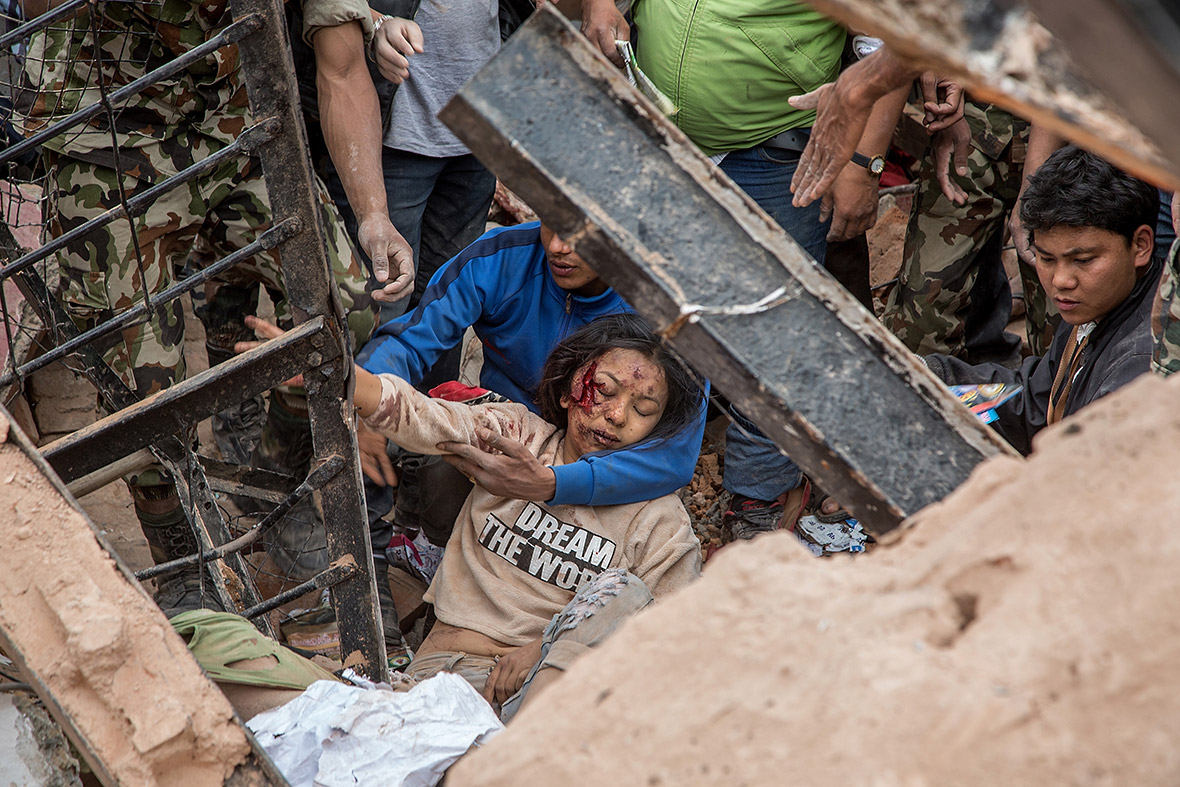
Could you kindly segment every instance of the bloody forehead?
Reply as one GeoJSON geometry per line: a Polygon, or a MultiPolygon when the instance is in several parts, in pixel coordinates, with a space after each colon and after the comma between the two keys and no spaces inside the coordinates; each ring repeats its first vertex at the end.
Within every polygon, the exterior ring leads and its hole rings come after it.
{"type": "Polygon", "coordinates": [[[576,405],[588,412],[596,402],[597,391],[604,387],[603,384],[595,381],[598,365],[596,360],[588,364],[580,377],[576,375],[571,385],[570,395],[576,405]]]}

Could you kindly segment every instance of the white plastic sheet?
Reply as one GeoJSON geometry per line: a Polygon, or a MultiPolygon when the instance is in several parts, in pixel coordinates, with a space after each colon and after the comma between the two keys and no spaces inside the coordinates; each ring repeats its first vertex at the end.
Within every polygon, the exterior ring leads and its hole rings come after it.
{"type": "Polygon", "coordinates": [[[374,784],[383,787],[434,787],[448,768],[473,745],[482,744],[504,727],[488,704],[465,680],[451,673],[441,673],[400,694],[386,689],[366,689],[328,681],[317,681],[298,697],[280,708],[257,715],[246,724],[292,787],[354,787],[374,784]]]}

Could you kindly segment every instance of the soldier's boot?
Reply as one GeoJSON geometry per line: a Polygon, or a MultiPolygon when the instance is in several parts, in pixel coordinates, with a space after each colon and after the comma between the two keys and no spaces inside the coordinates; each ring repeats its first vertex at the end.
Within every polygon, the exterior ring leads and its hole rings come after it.
{"type": "MultiPolygon", "coordinates": [[[[244,324],[244,315],[258,313],[259,285],[242,286],[223,282],[208,282],[203,292],[194,289],[194,310],[205,327],[207,357],[211,368],[235,356],[234,348],[235,342],[255,340],[255,333],[244,324]]],[[[252,453],[259,442],[264,416],[264,398],[260,395],[218,413],[212,420],[214,438],[225,462],[249,466],[252,453]]],[[[196,271],[208,266],[216,259],[216,252],[199,236],[186,261],[186,270],[196,271]]]]}
{"type": "Polygon", "coordinates": [[[401,670],[408,666],[413,656],[401,632],[400,622],[389,583],[389,565],[384,555],[374,554],[373,559],[378,601],[386,648],[388,664],[391,670],[401,670]]]}
{"type": "MultiPolygon", "coordinates": [[[[290,475],[302,481],[309,472],[313,451],[306,397],[277,389],[272,391],[266,418],[252,464],[257,468],[290,475]]],[[[304,581],[327,568],[329,562],[324,523],[312,497],[308,496],[289,511],[270,533],[268,551],[275,565],[289,578],[304,581]]]]}
{"type": "MultiPolygon", "coordinates": [[[[151,486],[131,486],[135,510],[154,562],[158,564],[195,554],[200,550],[194,529],[187,519],[173,485],[167,484],[151,486]]],[[[207,580],[203,582],[199,565],[193,565],[158,578],[155,601],[169,619],[178,613],[199,609],[224,610],[207,580]]]]}
{"type": "MultiPolygon", "coordinates": [[[[264,398],[260,393],[214,415],[212,419],[213,435],[223,461],[249,467],[254,452],[260,441],[265,419],[264,398]]],[[[237,337],[218,337],[206,342],[208,361],[211,368],[235,356],[232,342],[237,337]]]]}

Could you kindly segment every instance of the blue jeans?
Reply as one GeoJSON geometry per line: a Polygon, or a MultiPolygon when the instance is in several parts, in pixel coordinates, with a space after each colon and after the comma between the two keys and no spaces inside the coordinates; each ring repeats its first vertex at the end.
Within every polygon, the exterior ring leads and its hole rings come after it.
{"type": "MultiPolygon", "coordinates": [[[[820,206],[819,200],[805,208],[792,207],[789,186],[797,165],[799,153],[762,147],[729,153],[721,163],[721,169],[767,212],[821,266],[825,259],[829,222],[819,222],[820,206]]],[[[723,486],[730,492],[761,500],[772,500],[801,483],[800,468],[740,413],[731,408],[730,414],[734,421],[727,430],[723,486]]]]}

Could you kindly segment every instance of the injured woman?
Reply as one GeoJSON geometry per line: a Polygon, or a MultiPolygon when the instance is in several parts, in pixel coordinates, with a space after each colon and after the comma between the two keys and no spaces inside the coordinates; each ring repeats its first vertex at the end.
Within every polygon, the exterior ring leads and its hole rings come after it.
{"type": "MultiPolygon", "coordinates": [[[[681,501],[674,495],[634,504],[596,507],[555,505],[496,496],[476,485],[463,506],[438,571],[424,598],[434,605],[437,620],[406,673],[423,679],[445,669],[466,677],[508,719],[528,692],[534,692],[654,598],[683,586],[700,574],[699,545],[681,501]]],[[[397,377],[358,372],[355,403],[367,425],[409,451],[438,454],[440,442],[478,443],[477,428],[492,449],[500,436],[521,442],[546,465],[569,463],[590,452],[620,450],[646,439],[674,433],[698,414],[699,388],[693,374],[667,352],[640,317],[617,314],[594,321],[558,345],[544,367],[537,397],[544,420],[517,403],[488,403],[473,406],[428,398],[397,377]]]]}
{"type": "MultiPolygon", "coordinates": [[[[584,651],[598,644],[633,613],[700,576],[700,548],[683,505],[675,494],[639,503],[599,507],[551,504],[496,496],[476,484],[463,505],[440,566],[424,598],[434,605],[436,621],[406,673],[421,680],[445,670],[464,676],[508,720],[527,695],[534,696],[584,651]]],[[[500,438],[521,442],[545,465],[569,463],[588,453],[623,450],[639,442],[674,434],[698,414],[700,388],[694,375],[663,346],[641,317],[615,314],[592,322],[556,346],[543,370],[537,398],[543,419],[517,403],[494,402],[472,405],[430,398],[399,378],[356,369],[355,406],[365,423],[408,451],[440,455],[439,443],[460,442],[493,450],[500,438]]],[[[280,330],[252,320],[260,335],[275,336],[280,330]]]]}

